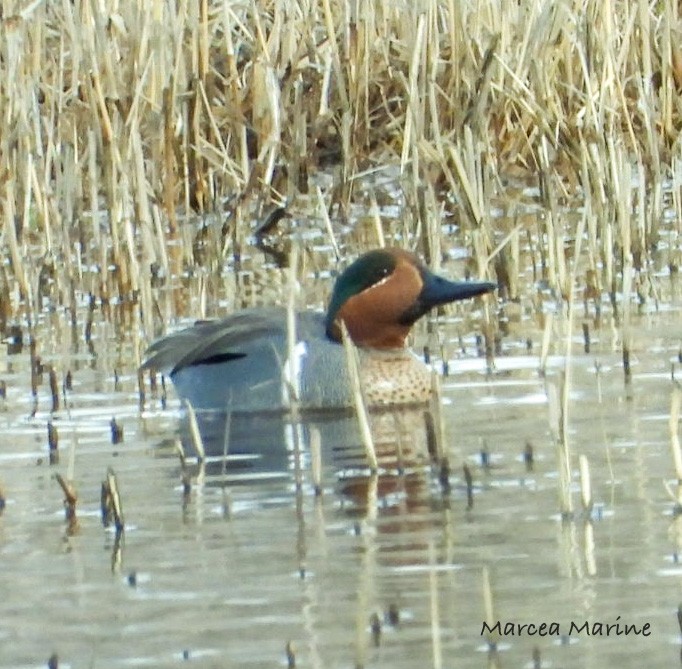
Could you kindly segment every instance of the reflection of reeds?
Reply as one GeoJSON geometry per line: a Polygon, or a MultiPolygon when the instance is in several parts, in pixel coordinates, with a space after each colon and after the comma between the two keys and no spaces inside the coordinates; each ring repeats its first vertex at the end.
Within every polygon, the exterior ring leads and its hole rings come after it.
{"type": "MultiPolygon", "coordinates": [[[[484,566],[482,572],[482,589],[484,614],[483,619],[489,629],[493,628],[497,621],[494,605],[493,593],[491,587],[489,570],[487,566],[484,566]]],[[[486,639],[491,650],[495,649],[499,640],[499,635],[495,632],[487,632],[486,639]]]]}
{"type": "Polygon", "coordinates": [[[287,660],[287,665],[288,669],[295,669],[296,665],[296,657],[295,646],[293,641],[288,641],[285,646],[285,653],[287,660]]]}
{"type": "Polygon", "coordinates": [[[436,552],[434,542],[430,540],[428,549],[429,563],[429,580],[430,602],[431,634],[432,645],[433,665],[434,669],[440,669],[443,665],[443,661],[441,641],[440,612],[437,562],[436,561],[436,552]]]}
{"type": "Polygon", "coordinates": [[[58,448],[59,444],[59,437],[58,430],[50,420],[47,425],[48,446],[49,454],[49,463],[52,465],[59,463],[59,452],[58,448]]]}
{"type": "Polygon", "coordinates": [[[682,482],[682,449],[680,448],[679,433],[679,429],[680,407],[682,403],[682,391],[676,383],[672,388],[670,413],[669,422],[669,427],[671,438],[671,448],[675,470],[675,474],[678,481],[682,482]]]}
{"type": "Polygon", "coordinates": [[[118,423],[114,416],[110,421],[111,441],[113,445],[118,444],[122,442],[124,433],[122,425],[118,423]]]}
{"type": "Polygon", "coordinates": [[[579,457],[580,488],[581,492],[581,500],[584,514],[588,519],[591,514],[593,505],[590,474],[589,462],[587,458],[583,453],[579,457]]]}
{"type": "Polygon", "coordinates": [[[376,611],[371,614],[369,624],[370,622],[370,628],[372,639],[373,644],[375,647],[379,647],[381,643],[381,637],[382,627],[381,620],[378,613],[376,611]]]}
{"type": "Polygon", "coordinates": [[[322,467],[321,444],[321,439],[320,430],[314,426],[310,426],[310,443],[311,465],[311,470],[314,489],[314,493],[318,497],[322,495],[322,467]]]}
{"type": "Polygon", "coordinates": [[[298,404],[300,400],[300,382],[299,371],[300,357],[297,350],[296,305],[296,297],[298,290],[298,268],[299,246],[295,241],[291,246],[290,264],[287,283],[287,293],[288,297],[286,305],[287,358],[286,363],[287,367],[284,371],[287,382],[286,389],[288,397],[287,404],[296,422],[298,414],[298,404]]]}
{"type": "Polygon", "coordinates": [[[433,370],[431,374],[431,394],[428,411],[425,411],[424,416],[427,432],[427,441],[429,453],[433,461],[438,462],[442,462],[445,456],[444,449],[445,430],[442,412],[442,389],[439,374],[433,370]]]}
{"type": "Polygon", "coordinates": [[[565,425],[563,396],[566,392],[565,374],[561,374],[558,383],[551,383],[547,385],[549,407],[550,425],[555,443],[557,455],[558,483],[559,506],[563,518],[571,518],[573,514],[573,504],[571,494],[571,474],[570,451],[565,435],[565,425]]]}
{"type": "Polygon", "coordinates": [[[465,483],[466,488],[467,504],[467,509],[472,509],[474,504],[473,487],[473,478],[469,466],[465,463],[463,466],[463,472],[465,483]]]}
{"type": "Polygon", "coordinates": [[[682,390],[676,382],[672,390],[669,422],[669,426],[671,450],[677,482],[676,490],[672,493],[675,500],[675,513],[682,513],[682,448],[680,447],[679,432],[680,409],[682,404],[682,390]]]}
{"type": "Polygon", "coordinates": [[[533,446],[531,442],[527,441],[524,448],[523,457],[527,472],[532,472],[534,467],[534,450],[533,446]]]}
{"type": "MultiPolygon", "coordinates": [[[[577,225],[574,258],[570,273],[567,273],[563,263],[563,251],[558,242],[556,258],[562,258],[562,262],[558,262],[557,279],[567,300],[568,316],[566,324],[564,366],[556,383],[549,383],[548,390],[550,421],[553,431],[557,449],[559,497],[560,512],[564,518],[573,518],[573,502],[571,494],[572,473],[571,458],[571,451],[568,434],[568,425],[570,402],[570,392],[572,373],[572,337],[575,308],[575,289],[586,221],[584,214],[577,225]]],[[[546,355],[547,338],[546,334],[543,340],[543,355],[546,355]]],[[[586,487],[582,491],[589,490],[589,476],[584,483],[586,487]]],[[[588,500],[591,507],[591,494],[588,500]]]]}

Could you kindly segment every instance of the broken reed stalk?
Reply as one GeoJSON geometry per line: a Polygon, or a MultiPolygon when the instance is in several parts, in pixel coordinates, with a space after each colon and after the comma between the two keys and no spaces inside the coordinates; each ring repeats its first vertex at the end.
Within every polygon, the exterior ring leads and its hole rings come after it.
{"type": "Polygon", "coordinates": [[[107,527],[113,522],[115,526],[117,535],[119,535],[124,531],[125,525],[123,516],[121,500],[116,476],[111,466],[107,471],[106,477],[101,486],[101,510],[103,526],[107,527]]]}
{"type": "Polygon", "coordinates": [[[75,522],[76,518],[76,506],[78,499],[77,493],[72,483],[64,478],[60,473],[55,474],[55,478],[59,484],[64,494],[64,505],[67,521],[71,522],[75,522]]]}
{"type": "Polygon", "coordinates": [[[369,413],[364,399],[360,377],[358,355],[357,350],[351,339],[344,322],[341,323],[342,340],[346,357],[347,370],[349,375],[354,407],[360,431],[361,440],[364,447],[369,467],[372,472],[378,472],[378,462],[370,425],[369,413]]]}
{"type": "Polygon", "coordinates": [[[205,459],[205,450],[195,411],[190,401],[186,398],[185,403],[190,431],[191,440],[197,455],[198,461],[202,463],[205,459]]]}

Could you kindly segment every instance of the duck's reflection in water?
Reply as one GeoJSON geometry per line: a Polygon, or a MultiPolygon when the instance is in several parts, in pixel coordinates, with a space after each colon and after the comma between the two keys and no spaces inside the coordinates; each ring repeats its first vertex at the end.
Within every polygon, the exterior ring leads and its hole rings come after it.
{"type": "MultiPolygon", "coordinates": [[[[355,500],[363,507],[367,502],[363,484],[369,473],[369,460],[355,414],[351,412],[333,411],[307,413],[294,422],[290,414],[276,412],[246,413],[205,411],[196,413],[196,422],[205,453],[204,472],[208,484],[218,485],[254,482],[259,479],[288,479],[301,486],[319,484],[326,486],[333,480],[336,488],[343,496],[355,500]],[[313,451],[319,448],[322,481],[314,481],[313,451]]],[[[406,474],[411,479],[418,473],[426,470],[440,458],[433,418],[424,407],[406,408],[370,412],[370,425],[381,484],[375,492],[382,499],[404,493],[406,474]]],[[[190,416],[186,415],[180,423],[180,438],[186,455],[197,454],[196,440],[190,416]]]]}
{"type": "MultiPolygon", "coordinates": [[[[434,535],[442,535],[450,499],[440,493],[433,470],[439,452],[434,442],[433,418],[422,407],[406,409],[370,413],[371,428],[379,466],[376,472],[370,471],[356,416],[350,412],[319,413],[294,422],[285,414],[247,414],[208,412],[195,414],[207,457],[197,465],[188,456],[185,473],[195,483],[223,491],[221,516],[232,517],[237,489],[250,488],[239,504],[267,507],[293,504],[298,526],[295,551],[305,572],[312,555],[324,550],[326,532],[346,532],[358,537],[356,542],[350,541],[351,553],[365,565],[362,575],[377,561],[386,566],[401,568],[423,558],[434,535]],[[316,441],[320,443],[321,481],[315,481],[312,450],[316,441]],[[317,499],[314,491],[319,486],[325,492],[317,499]],[[311,541],[318,547],[311,550],[311,541]]],[[[214,496],[190,494],[185,497],[184,510],[190,519],[205,517],[205,502],[209,502],[212,513],[218,511],[214,496]]],[[[181,424],[181,437],[187,456],[194,454],[190,421],[187,417],[181,424]]]]}

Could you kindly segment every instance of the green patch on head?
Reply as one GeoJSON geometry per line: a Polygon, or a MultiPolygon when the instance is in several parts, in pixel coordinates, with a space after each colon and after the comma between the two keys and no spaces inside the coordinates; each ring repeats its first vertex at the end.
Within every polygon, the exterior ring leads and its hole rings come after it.
{"type": "Polygon", "coordinates": [[[332,336],[332,327],[340,309],[347,300],[376,284],[391,275],[397,264],[396,258],[386,250],[379,249],[367,253],[361,256],[340,274],[336,281],[327,312],[326,323],[327,336],[332,336]]]}

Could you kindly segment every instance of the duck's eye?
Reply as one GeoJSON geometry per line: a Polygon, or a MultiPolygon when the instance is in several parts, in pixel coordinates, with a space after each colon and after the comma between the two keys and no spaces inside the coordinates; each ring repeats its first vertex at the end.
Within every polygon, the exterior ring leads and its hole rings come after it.
{"type": "Polygon", "coordinates": [[[385,279],[390,274],[391,270],[387,267],[379,267],[373,272],[371,284],[369,285],[375,285],[379,283],[385,279]]]}

